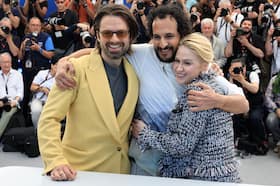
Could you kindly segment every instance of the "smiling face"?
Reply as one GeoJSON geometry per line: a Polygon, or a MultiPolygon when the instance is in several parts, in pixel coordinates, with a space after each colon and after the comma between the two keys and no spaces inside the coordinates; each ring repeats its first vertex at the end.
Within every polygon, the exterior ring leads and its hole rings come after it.
{"type": "Polygon", "coordinates": [[[202,72],[207,71],[208,67],[208,63],[204,62],[195,52],[195,51],[185,46],[181,45],[178,49],[175,58],[173,65],[173,69],[176,79],[176,81],[180,84],[186,84],[184,85],[191,83],[193,79],[197,78],[201,73],[202,72]]]}
{"type": "Polygon", "coordinates": [[[100,42],[101,55],[103,59],[107,62],[109,62],[116,65],[120,64],[122,57],[126,54],[129,49],[130,43],[130,38],[129,29],[126,23],[123,19],[118,16],[113,16],[109,15],[103,17],[100,23],[100,28],[98,32],[97,33],[97,37],[99,44],[100,42]]]}
{"type": "Polygon", "coordinates": [[[162,19],[158,18],[154,19],[152,26],[153,32],[153,43],[155,51],[159,59],[164,62],[172,62],[174,58],[179,42],[180,38],[180,35],[177,30],[177,24],[176,20],[172,17],[171,16],[167,16],[167,17],[162,19]]]}

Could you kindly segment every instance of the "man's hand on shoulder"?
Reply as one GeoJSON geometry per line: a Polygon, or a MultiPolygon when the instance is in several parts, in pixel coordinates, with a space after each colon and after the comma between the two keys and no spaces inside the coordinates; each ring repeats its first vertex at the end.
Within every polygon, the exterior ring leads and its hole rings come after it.
{"type": "Polygon", "coordinates": [[[60,89],[64,90],[74,88],[76,85],[76,83],[73,77],[75,75],[75,71],[73,66],[74,65],[70,63],[69,58],[70,57],[64,57],[60,59],[57,64],[57,69],[55,77],[56,83],[56,84],[60,89]]]}
{"type": "Polygon", "coordinates": [[[200,91],[190,90],[188,93],[188,103],[190,107],[190,110],[194,112],[211,109],[216,107],[217,101],[216,96],[217,98],[217,93],[209,86],[203,83],[197,83],[196,85],[202,88],[202,90],[200,91]]]}

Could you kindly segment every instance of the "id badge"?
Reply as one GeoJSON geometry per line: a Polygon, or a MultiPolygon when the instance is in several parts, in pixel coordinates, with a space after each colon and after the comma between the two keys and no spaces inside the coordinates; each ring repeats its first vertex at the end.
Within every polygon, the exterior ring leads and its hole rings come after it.
{"type": "Polygon", "coordinates": [[[55,33],[55,37],[58,38],[62,37],[62,32],[60,31],[56,31],[55,33]]]}

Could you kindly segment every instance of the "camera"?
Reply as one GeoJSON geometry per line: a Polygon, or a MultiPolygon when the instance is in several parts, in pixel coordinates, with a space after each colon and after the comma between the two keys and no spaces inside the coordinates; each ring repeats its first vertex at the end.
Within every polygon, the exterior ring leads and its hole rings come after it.
{"type": "Polygon", "coordinates": [[[48,19],[48,24],[53,25],[64,25],[65,23],[65,22],[64,18],[58,17],[53,17],[48,19]]]}
{"type": "Polygon", "coordinates": [[[229,12],[229,10],[224,8],[222,8],[221,11],[220,16],[223,17],[227,16],[229,12]]]}
{"type": "Polygon", "coordinates": [[[4,0],[4,4],[8,5],[12,2],[10,0],[4,0]]]}
{"type": "Polygon", "coordinates": [[[263,16],[261,18],[261,26],[263,27],[268,26],[266,25],[270,22],[272,14],[272,13],[274,10],[273,11],[273,6],[271,4],[267,3],[264,5],[264,9],[263,16]]]}
{"type": "Polygon", "coordinates": [[[243,35],[247,35],[248,33],[248,32],[243,30],[243,28],[237,28],[236,31],[236,35],[235,36],[236,38],[243,35]]]}
{"type": "Polygon", "coordinates": [[[81,31],[80,33],[80,37],[81,37],[83,42],[87,43],[91,43],[93,39],[91,35],[88,31],[81,31]]]}
{"type": "Polygon", "coordinates": [[[137,9],[140,10],[144,9],[144,2],[142,1],[138,1],[137,4],[137,9]]]}
{"type": "Polygon", "coordinates": [[[9,27],[3,26],[1,26],[1,30],[6,34],[9,34],[10,32],[10,31],[9,27]]]}
{"type": "Polygon", "coordinates": [[[241,13],[246,13],[254,11],[253,10],[253,6],[249,6],[241,8],[241,13]]]}
{"type": "Polygon", "coordinates": [[[280,27],[275,27],[273,34],[273,37],[277,37],[280,36],[280,27]]]}
{"type": "Polygon", "coordinates": [[[30,0],[30,3],[33,4],[37,1],[35,0],[30,0]]]}
{"type": "Polygon", "coordinates": [[[192,12],[190,15],[190,19],[192,23],[196,22],[198,20],[199,16],[196,12],[192,12]]]}
{"type": "Polygon", "coordinates": [[[243,68],[241,67],[237,67],[233,68],[233,73],[235,74],[239,74],[243,72],[243,68]]]}
{"type": "Polygon", "coordinates": [[[31,42],[33,41],[37,43],[37,39],[38,33],[36,32],[31,33],[28,37],[27,36],[28,40],[26,40],[25,45],[25,51],[30,51],[30,47],[34,44],[31,42]]]}
{"type": "Polygon", "coordinates": [[[169,2],[169,0],[163,0],[162,3],[162,5],[167,5],[169,2]]]}
{"type": "Polygon", "coordinates": [[[19,1],[17,0],[12,0],[11,3],[12,8],[13,7],[17,7],[19,5],[19,1]]]}
{"type": "Polygon", "coordinates": [[[234,3],[234,8],[236,8],[237,9],[242,7],[244,2],[244,0],[236,0],[234,3]]]}
{"type": "Polygon", "coordinates": [[[2,108],[4,109],[2,110],[6,110],[4,111],[9,112],[11,109],[10,101],[8,97],[4,97],[0,99],[0,101],[2,101],[4,105],[2,108]]]}

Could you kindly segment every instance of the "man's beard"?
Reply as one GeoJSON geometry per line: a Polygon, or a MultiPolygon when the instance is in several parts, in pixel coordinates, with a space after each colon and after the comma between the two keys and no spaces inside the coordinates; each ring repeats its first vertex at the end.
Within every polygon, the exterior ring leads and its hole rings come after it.
{"type": "Polygon", "coordinates": [[[155,52],[157,56],[160,60],[161,62],[168,63],[172,63],[174,61],[177,49],[176,51],[174,48],[175,47],[167,47],[172,50],[173,53],[171,57],[163,59],[160,55],[159,53],[161,52],[159,52],[160,48],[158,47],[153,49],[155,50],[155,52]]]}

